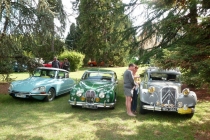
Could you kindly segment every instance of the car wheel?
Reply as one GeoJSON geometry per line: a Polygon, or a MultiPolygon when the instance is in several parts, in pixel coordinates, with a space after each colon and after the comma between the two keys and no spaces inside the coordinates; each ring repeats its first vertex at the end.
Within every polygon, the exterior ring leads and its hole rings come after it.
{"type": "Polygon", "coordinates": [[[117,101],[116,97],[116,93],[115,92],[114,104],[110,109],[115,109],[115,106],[117,101]]]}
{"type": "Polygon", "coordinates": [[[10,95],[15,99],[16,99],[18,98],[14,95],[10,95]]]}
{"type": "Polygon", "coordinates": [[[144,108],[143,110],[143,105],[145,105],[145,102],[144,104],[141,100],[140,103],[140,112],[138,113],[142,114],[146,114],[146,110],[144,108]]]}
{"type": "Polygon", "coordinates": [[[194,114],[195,113],[190,113],[192,114],[186,114],[187,118],[192,118],[194,114]]]}
{"type": "Polygon", "coordinates": [[[56,93],[54,88],[50,88],[48,92],[49,95],[45,97],[45,101],[49,102],[53,100],[54,100],[56,93]]]}
{"type": "Polygon", "coordinates": [[[74,105],[71,105],[72,108],[76,108],[78,106],[74,105]]]}

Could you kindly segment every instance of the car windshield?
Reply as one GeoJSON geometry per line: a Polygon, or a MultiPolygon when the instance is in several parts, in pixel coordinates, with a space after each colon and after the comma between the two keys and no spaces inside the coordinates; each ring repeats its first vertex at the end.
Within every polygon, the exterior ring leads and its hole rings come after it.
{"type": "Polygon", "coordinates": [[[161,81],[171,81],[180,82],[180,74],[166,73],[158,73],[154,72],[156,73],[150,73],[150,75],[149,80],[152,81],[158,81],[156,80],[161,81]]]}
{"type": "Polygon", "coordinates": [[[83,79],[94,80],[112,80],[113,74],[109,73],[97,72],[89,72],[85,73],[85,75],[83,77],[83,79]]]}
{"type": "Polygon", "coordinates": [[[33,78],[34,77],[43,77],[50,78],[54,78],[56,74],[56,70],[44,69],[36,69],[34,72],[33,78]]]}

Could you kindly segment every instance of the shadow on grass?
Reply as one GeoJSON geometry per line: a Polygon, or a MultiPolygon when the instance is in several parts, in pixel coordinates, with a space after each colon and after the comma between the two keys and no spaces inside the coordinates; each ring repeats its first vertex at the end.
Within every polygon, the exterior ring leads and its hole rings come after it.
{"type": "Polygon", "coordinates": [[[44,138],[39,136],[32,136],[25,134],[27,135],[17,134],[12,134],[14,135],[9,135],[5,136],[5,140],[11,140],[15,139],[26,140],[44,140],[44,138]]]}
{"type": "MultiPolygon", "coordinates": [[[[96,129],[91,133],[95,133],[96,139],[198,139],[207,140],[210,130],[209,126],[210,126],[209,116],[208,109],[209,104],[202,103],[198,103],[198,107],[193,119],[188,119],[185,115],[181,115],[174,112],[158,112],[148,111],[148,113],[144,115],[139,114],[135,117],[131,117],[126,114],[125,107],[125,97],[121,92],[117,96],[117,102],[116,106],[114,110],[108,109],[100,108],[96,110],[89,109],[85,109],[80,107],[72,108],[68,103],[69,97],[68,93],[57,97],[54,101],[50,102],[46,102],[37,100],[15,99],[8,95],[0,95],[0,118],[1,116],[0,124],[3,126],[12,126],[16,130],[28,132],[28,127],[32,130],[36,132],[47,128],[51,128],[55,131],[61,129],[58,124],[62,124],[61,127],[65,124],[69,124],[72,129],[77,128],[78,123],[86,128],[86,123],[92,122],[92,124],[96,129]],[[39,124],[40,120],[45,120],[45,123],[39,124]],[[203,112],[199,111],[203,108],[203,112]],[[77,123],[71,122],[76,121],[77,123]],[[30,123],[32,126],[31,128],[30,123]]],[[[36,136],[25,135],[23,134],[9,134],[5,136],[5,139],[13,139],[12,137],[19,139],[46,139],[38,135],[36,136]]],[[[70,139],[80,139],[82,136],[74,134],[70,139]]],[[[0,138],[4,137],[3,135],[0,138]]]]}

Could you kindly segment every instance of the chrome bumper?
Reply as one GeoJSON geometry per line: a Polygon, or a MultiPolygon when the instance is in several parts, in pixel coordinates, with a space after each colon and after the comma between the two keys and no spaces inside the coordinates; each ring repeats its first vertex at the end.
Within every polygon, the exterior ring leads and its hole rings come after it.
{"type": "Polygon", "coordinates": [[[107,102],[101,103],[92,103],[82,102],[72,101],[70,100],[68,101],[70,105],[81,106],[84,108],[89,108],[93,109],[102,108],[110,108],[114,107],[115,103],[105,103],[107,102]]]}
{"type": "Polygon", "coordinates": [[[194,108],[187,108],[189,107],[186,108],[182,107],[184,108],[170,107],[161,107],[157,106],[143,105],[143,109],[147,110],[158,111],[163,111],[176,112],[180,114],[189,114],[194,113],[195,109],[194,111],[194,108]]]}
{"type": "Polygon", "coordinates": [[[47,96],[51,94],[25,94],[23,95],[32,96],[47,96]]]}
{"type": "Polygon", "coordinates": [[[143,105],[143,109],[157,111],[162,111],[162,108],[157,106],[143,105]]]}
{"type": "Polygon", "coordinates": [[[51,95],[47,93],[45,94],[37,94],[27,93],[23,93],[13,92],[9,92],[9,94],[18,95],[22,96],[20,95],[30,96],[46,96],[51,95]]]}

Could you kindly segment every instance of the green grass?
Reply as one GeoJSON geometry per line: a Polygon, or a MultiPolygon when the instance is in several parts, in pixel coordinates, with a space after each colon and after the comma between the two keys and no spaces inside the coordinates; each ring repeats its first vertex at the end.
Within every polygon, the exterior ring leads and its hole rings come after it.
{"type": "MultiPolygon", "coordinates": [[[[205,101],[199,102],[196,107],[196,112],[193,118],[189,119],[185,116],[176,113],[160,112],[150,112],[145,115],[138,114],[137,117],[129,117],[125,111],[125,99],[122,86],[122,74],[126,68],[110,68],[118,73],[120,91],[117,96],[117,104],[115,110],[105,109],[91,110],[87,109],[83,109],[79,107],[73,109],[68,103],[69,96],[68,94],[58,97],[53,102],[45,102],[36,100],[14,99],[7,94],[0,94],[0,139],[13,140],[27,140],[31,139],[40,140],[46,139],[65,140],[83,140],[117,140],[121,139],[126,140],[168,140],[172,139],[179,140],[189,140],[200,139],[204,140],[209,138],[210,127],[210,114],[209,110],[210,102],[205,101]]],[[[76,72],[71,72],[70,77],[79,79],[82,75],[84,70],[76,72]]],[[[27,76],[26,72],[21,74],[14,74],[14,76],[18,75],[18,79],[23,79],[27,76]]]]}

